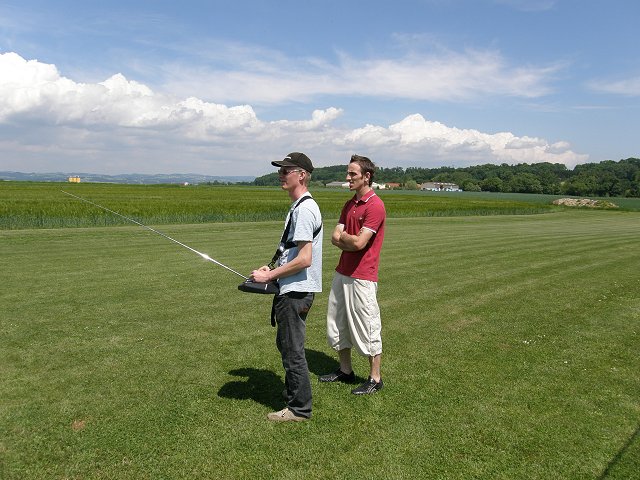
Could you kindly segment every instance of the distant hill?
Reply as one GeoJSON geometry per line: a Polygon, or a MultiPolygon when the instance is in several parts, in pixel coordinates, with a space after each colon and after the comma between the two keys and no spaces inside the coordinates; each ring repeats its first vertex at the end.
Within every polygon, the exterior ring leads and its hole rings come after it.
{"type": "Polygon", "coordinates": [[[109,175],[85,173],[65,173],[61,172],[49,173],[26,173],[18,172],[0,171],[0,180],[29,181],[62,182],[67,181],[70,176],[79,177],[82,182],[114,183],[131,184],[146,184],[183,183],[187,182],[191,184],[214,183],[235,183],[254,182],[255,176],[212,176],[196,174],[129,174],[109,175]]]}

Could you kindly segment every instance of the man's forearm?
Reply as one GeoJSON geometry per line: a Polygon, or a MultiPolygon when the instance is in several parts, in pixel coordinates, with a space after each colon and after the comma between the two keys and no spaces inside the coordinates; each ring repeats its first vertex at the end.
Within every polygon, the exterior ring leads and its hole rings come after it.
{"type": "Polygon", "coordinates": [[[251,277],[254,281],[261,282],[269,282],[296,274],[300,271],[311,266],[313,257],[312,246],[312,242],[298,242],[299,251],[297,256],[290,261],[272,270],[265,266],[253,271],[251,277]]]}
{"type": "Polygon", "coordinates": [[[297,257],[289,262],[271,271],[270,272],[270,281],[290,276],[295,274],[310,266],[303,262],[297,257]]]}
{"type": "Polygon", "coordinates": [[[339,237],[334,244],[339,248],[344,251],[357,251],[361,249],[357,245],[358,235],[350,235],[345,232],[342,232],[339,237]]]}
{"type": "Polygon", "coordinates": [[[299,242],[299,248],[298,255],[290,261],[276,268],[268,273],[270,279],[269,281],[290,276],[295,274],[311,266],[313,257],[312,250],[312,246],[311,242],[299,242]]]}

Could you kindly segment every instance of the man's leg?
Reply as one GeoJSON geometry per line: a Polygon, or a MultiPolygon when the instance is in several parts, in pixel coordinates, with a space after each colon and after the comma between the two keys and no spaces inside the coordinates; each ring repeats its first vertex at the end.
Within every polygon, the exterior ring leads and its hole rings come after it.
{"type": "Polygon", "coordinates": [[[282,361],[285,372],[285,385],[287,389],[287,406],[295,415],[310,418],[312,406],[312,394],[308,368],[304,347],[306,331],[306,317],[313,301],[314,294],[291,294],[280,295],[276,303],[277,336],[276,341],[278,348],[281,353],[282,361]]]}
{"type": "Polygon", "coordinates": [[[370,372],[369,376],[378,383],[381,379],[381,369],[380,371],[381,363],[381,354],[369,357],[370,368],[370,372]]]}
{"type": "Polygon", "coordinates": [[[348,278],[336,272],[333,279],[328,301],[327,316],[327,339],[329,346],[338,352],[338,357],[340,365],[338,370],[318,377],[320,382],[333,382],[340,381],[349,383],[355,381],[351,360],[351,343],[349,337],[349,329],[346,320],[346,314],[344,288],[344,283],[348,278]]]}
{"type": "Polygon", "coordinates": [[[349,288],[344,283],[350,279],[335,272],[329,299],[327,317],[327,329],[329,344],[331,347],[338,350],[338,356],[340,364],[340,369],[344,374],[349,374],[353,371],[351,359],[351,346],[349,330],[346,313],[345,288],[349,288]]]}
{"type": "Polygon", "coordinates": [[[383,387],[383,383],[380,376],[380,367],[381,353],[373,356],[369,356],[370,370],[369,378],[360,386],[352,390],[351,394],[360,395],[366,395],[374,393],[382,389],[383,387]]]}
{"type": "Polygon", "coordinates": [[[380,371],[382,347],[380,312],[376,297],[377,291],[377,282],[359,280],[354,283],[352,300],[351,304],[353,308],[349,313],[350,327],[354,341],[354,345],[358,352],[368,357],[370,365],[370,371],[369,378],[362,384],[351,392],[357,395],[364,395],[376,392],[383,388],[380,371]]]}
{"type": "Polygon", "coordinates": [[[340,370],[345,373],[348,374],[353,371],[351,357],[351,348],[346,348],[338,351],[339,360],[340,364],[340,370]]]}

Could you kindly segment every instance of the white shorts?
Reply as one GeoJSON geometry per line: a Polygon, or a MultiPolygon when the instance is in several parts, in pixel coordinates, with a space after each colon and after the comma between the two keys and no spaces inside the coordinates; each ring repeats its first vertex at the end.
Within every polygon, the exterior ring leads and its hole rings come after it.
{"type": "Polygon", "coordinates": [[[376,297],[377,291],[377,282],[352,278],[335,272],[328,301],[327,322],[327,339],[330,347],[337,351],[347,348],[355,348],[362,356],[374,356],[382,353],[381,326],[380,312],[376,297]]]}

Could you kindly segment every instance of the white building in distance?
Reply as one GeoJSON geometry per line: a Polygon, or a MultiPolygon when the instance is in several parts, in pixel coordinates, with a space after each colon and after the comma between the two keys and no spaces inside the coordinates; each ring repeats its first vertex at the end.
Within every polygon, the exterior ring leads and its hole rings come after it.
{"type": "Polygon", "coordinates": [[[462,191],[458,185],[453,183],[439,182],[426,182],[420,185],[420,190],[433,191],[447,191],[451,192],[462,191]]]}

